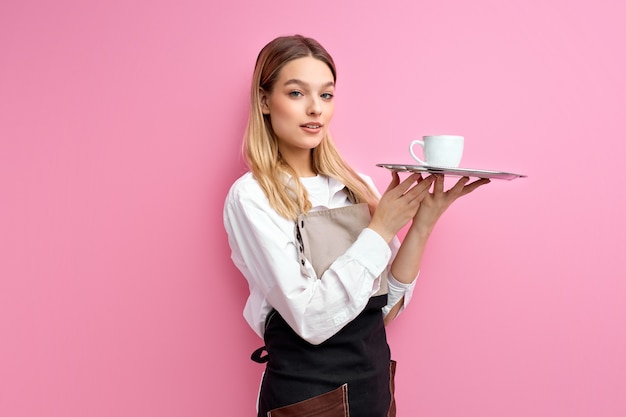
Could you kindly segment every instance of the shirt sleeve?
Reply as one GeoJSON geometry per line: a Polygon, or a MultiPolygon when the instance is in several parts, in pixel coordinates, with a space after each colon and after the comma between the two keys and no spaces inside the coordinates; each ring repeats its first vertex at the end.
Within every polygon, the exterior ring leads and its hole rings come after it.
{"type": "MultiPolygon", "coordinates": [[[[371,229],[364,229],[353,244],[344,254],[337,258],[319,280],[307,260],[308,277],[301,273],[294,236],[294,223],[281,217],[270,208],[264,196],[257,193],[246,193],[244,189],[231,190],[225,205],[224,219],[234,262],[249,282],[251,294],[259,292],[270,305],[276,309],[298,335],[312,344],[321,343],[336,333],[360,313],[370,298],[380,287],[379,277],[387,266],[392,254],[390,248],[383,238],[371,229]]],[[[246,309],[260,310],[260,305],[247,305],[246,309]]],[[[264,329],[256,327],[257,334],[262,335],[264,329]]],[[[248,315],[256,313],[248,310],[248,315]]]]}

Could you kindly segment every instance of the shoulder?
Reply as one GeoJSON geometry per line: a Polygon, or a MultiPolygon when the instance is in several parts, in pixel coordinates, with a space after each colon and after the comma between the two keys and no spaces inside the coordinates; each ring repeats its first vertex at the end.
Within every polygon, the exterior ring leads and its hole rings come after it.
{"type": "Polygon", "coordinates": [[[254,201],[265,200],[267,199],[261,187],[251,172],[246,172],[233,183],[230,188],[226,198],[226,205],[238,201],[254,201]]]}
{"type": "Polygon", "coordinates": [[[260,185],[251,172],[247,172],[235,181],[230,188],[225,200],[224,207],[224,221],[227,226],[227,229],[236,227],[235,224],[244,224],[249,227],[254,224],[258,226],[262,224],[266,227],[277,225],[282,228],[290,229],[293,225],[292,221],[280,216],[271,206],[268,199],[260,185]]]}
{"type": "Polygon", "coordinates": [[[367,183],[370,185],[374,185],[373,180],[367,175],[363,173],[359,172],[357,172],[357,173],[361,179],[362,179],[367,183]]]}
{"type": "Polygon", "coordinates": [[[268,216],[273,217],[277,215],[275,211],[271,206],[267,197],[260,185],[251,172],[247,172],[235,181],[230,188],[225,200],[224,207],[225,215],[229,217],[233,216],[237,217],[242,216],[268,216]]]}
{"type": "Polygon", "coordinates": [[[380,193],[377,187],[371,177],[362,173],[358,172],[357,173],[363,181],[377,194],[380,195],[380,193]]]}

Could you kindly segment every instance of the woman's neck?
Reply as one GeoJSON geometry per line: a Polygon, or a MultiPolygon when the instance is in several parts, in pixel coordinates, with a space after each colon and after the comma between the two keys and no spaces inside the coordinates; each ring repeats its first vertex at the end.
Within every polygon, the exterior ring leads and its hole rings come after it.
{"type": "Polygon", "coordinates": [[[295,172],[298,177],[313,177],[317,175],[317,172],[314,170],[312,160],[312,151],[302,152],[303,153],[285,155],[281,154],[283,159],[295,172]]]}

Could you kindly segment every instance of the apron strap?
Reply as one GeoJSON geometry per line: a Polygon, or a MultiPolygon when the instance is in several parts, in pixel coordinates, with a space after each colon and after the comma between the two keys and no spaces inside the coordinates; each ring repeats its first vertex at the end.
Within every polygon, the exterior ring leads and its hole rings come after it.
{"type": "Polygon", "coordinates": [[[267,354],[263,356],[262,355],[264,351],[267,353],[266,347],[262,346],[254,351],[251,356],[251,360],[255,362],[260,364],[265,363],[269,361],[269,355],[267,354]]]}

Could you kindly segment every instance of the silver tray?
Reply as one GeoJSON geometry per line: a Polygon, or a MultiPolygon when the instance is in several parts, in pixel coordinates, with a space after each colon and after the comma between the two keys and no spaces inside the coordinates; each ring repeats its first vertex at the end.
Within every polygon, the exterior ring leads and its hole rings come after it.
{"type": "Polygon", "coordinates": [[[423,165],[389,164],[381,163],[376,165],[393,171],[404,172],[421,172],[433,174],[439,174],[463,177],[462,176],[494,179],[512,180],[518,178],[524,178],[528,176],[509,172],[476,169],[458,168],[452,168],[438,167],[423,165]]]}

